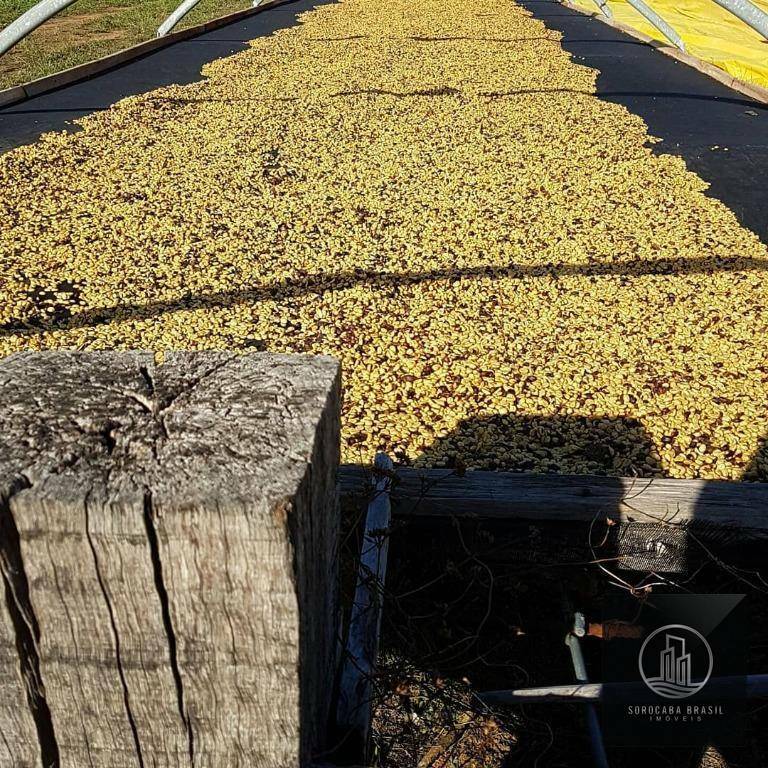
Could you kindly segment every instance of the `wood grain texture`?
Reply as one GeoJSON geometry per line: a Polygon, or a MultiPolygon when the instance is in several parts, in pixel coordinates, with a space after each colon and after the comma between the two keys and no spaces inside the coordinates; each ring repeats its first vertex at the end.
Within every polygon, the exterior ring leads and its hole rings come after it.
{"type": "MultiPolygon", "coordinates": [[[[332,676],[338,519],[334,486],[339,446],[339,370],[333,359],[259,354],[238,357],[228,353],[173,353],[157,366],[151,353],[58,353],[14,355],[0,363],[0,394],[5,405],[0,422],[0,480],[6,521],[19,535],[3,541],[6,560],[15,558],[19,567],[5,578],[30,585],[20,607],[32,617],[38,635],[32,654],[18,654],[29,667],[39,666],[40,694],[49,713],[33,712],[38,766],[57,749],[61,766],[284,766],[307,762],[324,726],[332,676]]],[[[0,732],[21,731],[0,712],[0,732]]]]}
{"type": "MultiPolygon", "coordinates": [[[[660,521],[683,523],[693,520],[702,523],[768,531],[768,484],[658,478],[648,479],[575,475],[542,475],[519,473],[472,471],[461,477],[449,470],[417,470],[409,468],[396,468],[397,481],[392,490],[392,508],[395,515],[446,515],[574,521],[590,521],[597,515],[609,515],[618,522],[656,523],[660,521]]],[[[365,494],[366,473],[359,467],[343,466],[339,472],[341,494],[365,494]]]]}
{"type": "Polygon", "coordinates": [[[35,725],[29,706],[24,672],[21,665],[17,645],[17,630],[11,616],[11,607],[14,601],[10,586],[4,577],[1,588],[5,603],[0,610],[0,765],[16,768],[31,768],[38,763],[39,757],[38,742],[35,725]]]}

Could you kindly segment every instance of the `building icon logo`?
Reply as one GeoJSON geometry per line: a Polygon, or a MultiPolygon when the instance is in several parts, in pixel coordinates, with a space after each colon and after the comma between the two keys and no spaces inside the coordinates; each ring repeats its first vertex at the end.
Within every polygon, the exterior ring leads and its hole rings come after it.
{"type": "Polygon", "coordinates": [[[670,699],[682,699],[693,695],[702,690],[708,681],[712,672],[713,660],[712,650],[707,641],[698,631],[686,625],[670,624],[657,629],[646,638],[639,653],[639,669],[643,680],[650,690],[662,697],[670,699]]]}

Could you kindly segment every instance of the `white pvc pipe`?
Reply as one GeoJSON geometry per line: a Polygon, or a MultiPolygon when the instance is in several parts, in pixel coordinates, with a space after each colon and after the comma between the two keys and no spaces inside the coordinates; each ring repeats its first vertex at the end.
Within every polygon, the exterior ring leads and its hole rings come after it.
{"type": "Polygon", "coordinates": [[[200,2],[200,0],[184,0],[163,22],[158,29],[156,35],[158,38],[166,35],[177,25],[180,20],[200,2]]]}
{"type": "Polygon", "coordinates": [[[41,0],[0,32],[0,57],[38,27],[47,20],[72,4],[76,0],[41,0]]]}
{"type": "Polygon", "coordinates": [[[668,40],[680,50],[684,53],[686,50],[685,45],[682,39],[672,26],[668,23],[642,0],[627,0],[629,4],[633,7],[668,40]]]}
{"type": "Polygon", "coordinates": [[[713,0],[719,5],[737,17],[756,31],[764,38],[768,41],[768,14],[752,3],[748,0],[713,0]]]}
{"type": "Polygon", "coordinates": [[[608,4],[607,0],[593,0],[598,7],[601,12],[607,19],[612,20],[613,18],[613,14],[608,4]]]}

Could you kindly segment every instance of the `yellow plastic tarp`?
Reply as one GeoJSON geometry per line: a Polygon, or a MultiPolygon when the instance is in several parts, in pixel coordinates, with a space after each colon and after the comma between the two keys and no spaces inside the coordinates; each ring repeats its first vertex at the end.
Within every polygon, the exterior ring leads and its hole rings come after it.
{"type": "MultiPolygon", "coordinates": [[[[646,0],[647,4],[674,28],[682,38],[689,54],[712,63],[739,79],[768,88],[768,43],[753,29],[711,0],[646,0]]],[[[607,0],[615,19],[663,42],[668,42],[655,27],[650,24],[625,0],[607,0]]],[[[598,10],[594,0],[572,0],[575,5],[592,13],[598,10]]],[[[761,9],[768,12],[768,0],[751,0],[761,9]]]]}

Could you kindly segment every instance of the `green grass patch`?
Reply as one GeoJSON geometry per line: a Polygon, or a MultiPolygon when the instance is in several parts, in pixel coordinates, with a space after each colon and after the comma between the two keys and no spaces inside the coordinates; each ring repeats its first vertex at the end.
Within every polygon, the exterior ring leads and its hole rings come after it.
{"type": "MultiPolygon", "coordinates": [[[[142,0],[131,2],[124,0],[78,0],[68,8],[42,25],[0,59],[0,88],[9,87],[86,62],[93,60],[154,37],[158,26],[181,0],[142,0]]],[[[249,0],[203,0],[177,25],[178,30],[251,6],[249,0]]],[[[0,0],[0,26],[5,27],[35,4],[34,0],[0,0]]]]}

